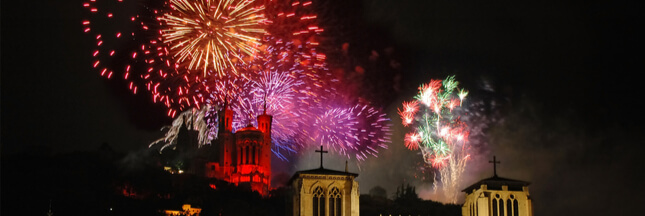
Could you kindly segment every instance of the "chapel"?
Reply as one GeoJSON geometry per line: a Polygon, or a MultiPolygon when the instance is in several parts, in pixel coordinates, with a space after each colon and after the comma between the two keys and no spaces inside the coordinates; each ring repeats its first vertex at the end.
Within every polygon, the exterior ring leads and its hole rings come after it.
{"type": "Polygon", "coordinates": [[[358,174],[348,172],[347,163],[346,161],[345,171],[340,171],[323,168],[323,153],[328,153],[322,149],[315,151],[321,153],[321,164],[319,168],[315,169],[299,171],[294,174],[289,183],[292,189],[293,197],[293,216],[359,216],[359,184],[356,180],[358,174]]]}
{"type": "Polygon", "coordinates": [[[462,216],[533,216],[532,207],[532,203],[528,188],[529,182],[499,177],[496,172],[496,164],[500,162],[494,157],[493,161],[489,161],[494,164],[494,173],[493,177],[487,178],[479,181],[463,190],[466,194],[465,202],[462,208],[462,216]]]}

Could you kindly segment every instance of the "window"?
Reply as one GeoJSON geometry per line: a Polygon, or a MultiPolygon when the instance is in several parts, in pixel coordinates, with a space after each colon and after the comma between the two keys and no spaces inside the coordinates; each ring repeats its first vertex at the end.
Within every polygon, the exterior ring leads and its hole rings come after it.
{"type": "Polygon", "coordinates": [[[256,163],[255,158],[255,146],[252,146],[251,149],[251,164],[255,164],[256,163]]]}
{"type": "Polygon", "coordinates": [[[329,199],[329,216],[341,216],[342,214],[342,209],[341,211],[342,205],[342,197],[339,189],[335,187],[331,189],[329,199]]]}
{"type": "Polygon", "coordinates": [[[512,201],[509,199],[507,199],[506,202],[506,207],[507,211],[506,211],[508,216],[511,216],[513,211],[512,210],[512,201]]]}
{"type": "Polygon", "coordinates": [[[519,209],[518,200],[514,199],[516,200],[513,200],[513,205],[514,211],[513,216],[519,216],[519,209]]]}
{"type": "Polygon", "coordinates": [[[497,215],[501,216],[505,216],[504,209],[505,211],[504,205],[504,201],[505,200],[502,199],[498,200],[499,204],[499,214],[497,215]]]}
{"type": "Polygon", "coordinates": [[[492,215],[495,216],[499,216],[498,211],[497,199],[493,198],[492,203],[492,215]]]}
{"type": "Polygon", "coordinates": [[[249,164],[249,146],[244,147],[245,149],[245,157],[244,164],[249,164]]]}
{"type": "Polygon", "coordinates": [[[325,216],[325,199],[323,189],[320,187],[318,187],[314,190],[313,195],[313,216],[325,216]]]}

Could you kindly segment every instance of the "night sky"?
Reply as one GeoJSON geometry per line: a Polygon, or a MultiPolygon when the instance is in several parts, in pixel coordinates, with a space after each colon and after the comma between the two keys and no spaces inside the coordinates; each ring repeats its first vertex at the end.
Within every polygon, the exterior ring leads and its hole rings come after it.
{"type": "MultiPolygon", "coordinates": [[[[640,159],[645,148],[641,136],[643,130],[641,118],[643,57],[641,44],[642,14],[638,7],[629,2],[583,1],[578,2],[556,1],[394,1],[380,0],[350,1],[332,0],[321,4],[325,15],[338,15],[324,18],[325,22],[335,24],[338,31],[336,41],[346,41],[353,47],[381,52],[384,47],[394,47],[403,69],[403,89],[392,101],[382,106],[393,120],[395,131],[390,149],[381,151],[381,155],[351,168],[359,172],[362,193],[379,184],[391,193],[403,182],[421,185],[428,183],[414,178],[415,161],[422,158],[402,145],[402,130],[395,112],[401,101],[411,98],[419,84],[454,73],[473,94],[472,100],[494,101],[502,106],[485,114],[502,119],[489,126],[466,175],[465,185],[492,175],[492,167],[486,162],[494,155],[503,162],[498,169],[500,176],[532,182],[531,191],[536,215],[625,215],[637,210],[642,199],[639,193],[645,190],[645,163],[640,159]]],[[[2,1],[1,34],[1,129],[2,157],[27,151],[52,151],[56,153],[95,150],[104,142],[123,152],[141,149],[163,134],[159,129],[170,122],[162,105],[152,103],[145,91],[133,96],[122,82],[102,78],[91,66],[92,39],[83,33],[81,22],[85,14],[81,1],[2,1]]],[[[311,168],[312,162],[299,161],[294,168],[311,168]]],[[[343,163],[328,165],[341,169],[343,163]]]]}

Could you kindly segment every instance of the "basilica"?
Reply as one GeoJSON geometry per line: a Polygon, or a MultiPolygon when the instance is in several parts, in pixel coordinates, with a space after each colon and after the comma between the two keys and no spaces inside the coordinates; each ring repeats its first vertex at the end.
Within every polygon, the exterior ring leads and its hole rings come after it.
{"type": "Polygon", "coordinates": [[[225,107],[219,114],[219,123],[218,138],[215,142],[214,146],[217,160],[209,160],[205,162],[204,175],[209,178],[214,178],[231,183],[248,187],[266,197],[271,189],[271,136],[272,116],[265,113],[257,117],[258,129],[249,124],[247,127],[238,130],[234,133],[232,131],[233,111],[225,107]]]}
{"type": "MultiPolygon", "coordinates": [[[[165,169],[170,172],[176,174],[184,173],[209,179],[213,182],[224,182],[232,184],[240,188],[252,190],[257,192],[264,197],[268,196],[271,189],[271,138],[272,116],[265,113],[257,117],[257,128],[250,124],[243,128],[233,131],[233,111],[225,105],[218,113],[218,130],[217,139],[213,140],[210,145],[199,146],[197,142],[198,132],[182,127],[179,133],[176,148],[162,154],[167,156],[165,169]],[[179,164],[177,168],[171,167],[175,164],[179,164]]],[[[215,189],[217,184],[212,183],[211,187],[215,189]]]]}

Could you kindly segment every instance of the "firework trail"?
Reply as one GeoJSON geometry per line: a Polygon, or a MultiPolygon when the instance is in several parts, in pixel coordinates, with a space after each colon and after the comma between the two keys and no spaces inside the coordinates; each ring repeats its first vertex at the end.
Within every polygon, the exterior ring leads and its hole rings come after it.
{"type": "Polygon", "coordinates": [[[468,91],[457,89],[458,83],[452,75],[443,80],[433,80],[419,87],[419,94],[415,96],[413,101],[403,103],[403,108],[398,110],[402,120],[402,124],[407,127],[413,127],[413,131],[405,135],[404,144],[411,150],[420,150],[425,162],[439,171],[439,175],[435,175],[434,185],[436,190],[443,194],[449,203],[456,203],[459,192],[459,183],[469,157],[467,143],[469,133],[467,125],[461,121],[457,109],[461,107],[468,91]]]}
{"type": "Polygon", "coordinates": [[[210,143],[216,136],[216,131],[211,127],[207,124],[207,111],[211,109],[210,106],[206,106],[200,110],[194,109],[185,111],[176,117],[171,126],[167,126],[162,128],[162,130],[167,130],[165,136],[151,143],[148,147],[152,147],[153,145],[162,144],[160,151],[161,152],[166,148],[171,146],[177,144],[177,138],[179,134],[180,129],[183,127],[199,132],[198,141],[199,147],[210,143]]]}

